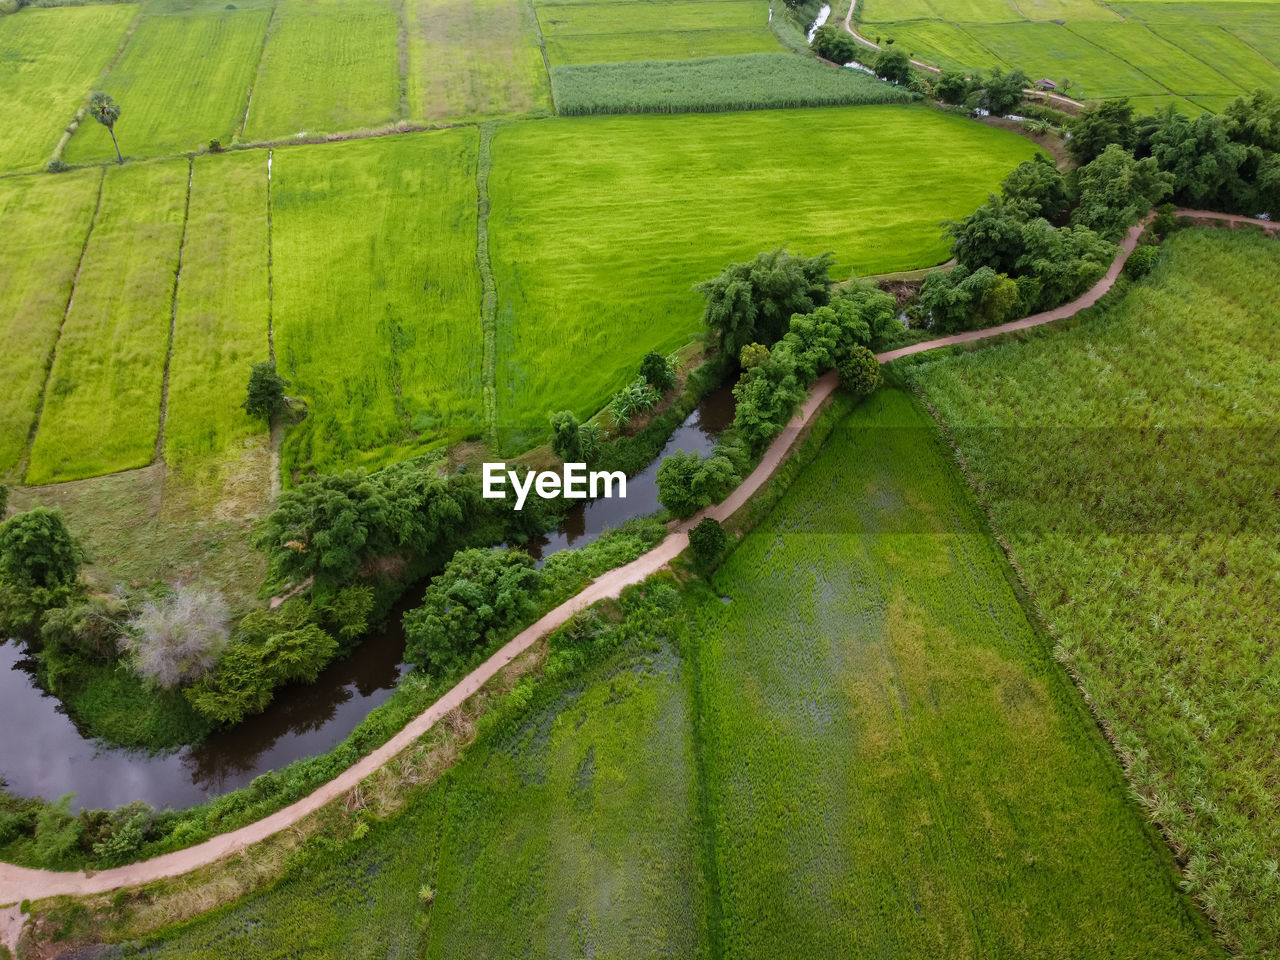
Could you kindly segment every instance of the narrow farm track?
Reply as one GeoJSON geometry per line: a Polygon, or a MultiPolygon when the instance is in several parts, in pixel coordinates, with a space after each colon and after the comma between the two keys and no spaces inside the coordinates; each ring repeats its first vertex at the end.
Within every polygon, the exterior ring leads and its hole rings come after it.
{"type": "MultiPolygon", "coordinates": [[[[675,526],[657,547],[627,565],[606,573],[516,636],[381,747],[308,796],[259,821],[191,847],[134,864],[93,873],[47,871],[0,863],[0,905],[61,895],[90,895],[178,876],[234,854],[289,827],[348,792],[423,736],[441,719],[456,709],[517,657],[580,611],[600,600],[618,596],[625,587],[641,582],[667,565],[687,547],[689,530],[705,516],[725,521],[762,488],[787,459],[794,444],[839,384],[834,370],[821,377],[794,418],[768,448],[758,466],[726,500],[675,526]]],[[[1069,304],[1003,325],[927,341],[876,355],[881,363],[951,345],[987,339],[1065,319],[1095,304],[1112,287],[1145,228],[1141,223],[1128,231],[1110,268],[1092,289],[1069,304]]],[[[1197,221],[1259,226],[1272,235],[1280,230],[1280,223],[1264,223],[1245,217],[1179,209],[1179,214],[1197,221]]]]}

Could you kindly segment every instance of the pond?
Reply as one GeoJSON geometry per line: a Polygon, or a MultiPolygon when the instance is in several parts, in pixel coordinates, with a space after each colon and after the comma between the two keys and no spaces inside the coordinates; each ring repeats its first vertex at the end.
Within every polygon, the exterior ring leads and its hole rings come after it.
{"type": "MultiPolygon", "coordinates": [[[[404,671],[402,614],[420,603],[425,583],[411,588],[390,615],[383,629],[368,636],[351,656],[326,668],[314,684],[282,688],[266,711],[227,731],[213,734],[198,746],[158,756],[104,746],[82,734],[59,701],[36,686],[33,663],[18,643],[0,644],[0,728],[9,735],[0,739],[0,779],[13,794],[53,799],[74,792],[73,808],[112,808],[140,799],[159,809],[188,807],[243,786],[261,774],[301,758],[327,752],[343,740],[368,713],[391,695],[404,671]]],[[[540,561],[558,550],[585,545],[630,518],[658,510],[656,472],[663,457],[677,450],[708,453],[733,417],[733,399],[729,388],[710,393],[674,433],[650,466],[627,482],[627,497],[585,502],[574,507],[561,526],[526,547],[540,561]]]]}

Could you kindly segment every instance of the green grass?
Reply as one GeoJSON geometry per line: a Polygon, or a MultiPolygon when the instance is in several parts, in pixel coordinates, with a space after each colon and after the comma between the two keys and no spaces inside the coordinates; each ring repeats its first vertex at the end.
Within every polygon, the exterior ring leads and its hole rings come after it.
{"type": "Polygon", "coordinates": [[[1080,677],[1130,763],[1133,786],[1175,846],[1186,851],[1189,887],[1216,916],[1229,941],[1245,956],[1280,949],[1280,882],[1273,867],[1280,852],[1280,823],[1274,816],[1275,731],[1280,720],[1274,663],[1276,546],[1280,517],[1275,478],[1280,475],[1280,330],[1273,320],[1280,291],[1280,243],[1241,233],[1197,231],[1174,235],[1156,272],[1119,302],[1071,330],[921,363],[913,378],[947,423],[1060,643],[1061,655],[1080,677]]]}
{"type": "Polygon", "coordinates": [[[768,5],[760,0],[698,0],[694,2],[656,2],[652,0],[637,0],[633,2],[605,2],[538,6],[538,18],[551,65],[653,60],[658,61],[779,51],[778,41],[768,26],[768,5]]]}
{"type": "Polygon", "coordinates": [[[397,12],[388,0],[278,0],[254,85],[243,136],[248,141],[270,140],[305,133],[310,135],[385,126],[401,118],[397,12]]]}
{"type": "Polygon", "coordinates": [[[411,118],[429,122],[550,113],[552,109],[548,77],[539,46],[537,25],[533,8],[527,3],[502,0],[409,0],[406,7],[409,24],[409,69],[406,88],[411,118]]]}
{"type": "Polygon", "coordinates": [[[292,382],[289,393],[307,400],[307,418],[287,436],[284,468],[329,470],[345,465],[382,465],[482,431],[480,285],[476,264],[476,171],[478,136],[474,128],[275,150],[272,183],[274,313],[277,358],[281,373],[292,382]]]}
{"type": "Polygon", "coordinates": [[[1280,73],[1274,65],[1233,35],[1222,25],[1190,23],[1184,27],[1177,24],[1153,23],[1149,26],[1154,32],[1175,44],[1189,55],[1224,72],[1241,87],[1250,90],[1260,87],[1274,88],[1280,84],[1280,73]]]}
{"type": "Polygon", "coordinates": [[[912,58],[950,70],[969,72],[988,71],[995,65],[1003,69],[1007,66],[962,28],[952,24],[933,21],[893,22],[868,25],[861,32],[870,39],[880,36],[884,39],[894,39],[896,47],[907,51],[912,58]]]}
{"type": "Polygon", "coordinates": [[[38,177],[0,179],[0,278],[0,352],[4,357],[4,388],[0,393],[0,477],[12,470],[23,454],[46,378],[46,363],[56,341],[77,266],[98,197],[101,173],[97,170],[63,174],[58,178],[38,177]]]}
{"type": "Polygon", "coordinates": [[[723,915],[723,955],[728,958],[887,956],[1214,957],[1222,954],[1173,879],[1168,851],[1128,797],[1118,765],[1079,697],[1018,604],[1004,560],[928,416],[900,391],[881,391],[853,412],[767,518],[741,544],[691,610],[690,643],[698,649],[707,796],[723,915]]]}
{"type": "Polygon", "coordinates": [[[210,467],[235,456],[235,447],[254,434],[266,434],[265,423],[252,420],[241,409],[251,364],[268,359],[267,190],[267,157],[261,150],[200,157],[195,161],[182,276],[179,286],[170,375],[164,451],[169,466],[182,470],[210,467]]]}
{"type": "MultiPolygon", "coordinates": [[[[1069,24],[1070,30],[1122,60],[1139,65],[1144,73],[1170,91],[1185,95],[1242,95],[1245,91],[1225,74],[1187,54],[1184,50],[1154,33],[1141,23],[1091,23],[1069,24]]],[[[1229,61],[1222,68],[1234,72],[1229,61]]]]}
{"type": "Polygon", "coordinates": [[[501,448],[510,452],[544,440],[549,412],[568,407],[585,418],[629,379],[647,349],[672,350],[700,333],[701,299],[690,287],[761,250],[782,247],[810,255],[834,250],[840,275],[877,273],[934,264],[948,259],[938,222],[970,212],[1014,165],[1034,154],[1034,147],[1020,137],[923,107],[871,107],[649,117],[589,117],[504,125],[494,137],[489,236],[499,298],[497,321],[497,418],[501,448]]]}
{"type": "Polygon", "coordinates": [[[42,166],[52,153],[62,131],[85,100],[118,47],[138,10],[134,4],[111,4],[58,9],[26,9],[12,15],[0,17],[0,113],[5,119],[5,135],[0,141],[0,170],[32,169],[42,166]]]}
{"type": "Polygon", "coordinates": [[[186,160],[108,167],[97,218],[54,358],[26,482],[36,484],[75,479],[142,466],[152,461],[157,434],[164,368],[169,345],[173,289],[183,227],[189,168],[186,160]]]}
{"type": "Polygon", "coordinates": [[[651,62],[557,66],[551,72],[557,110],[562,116],[608,113],[671,113],[877,103],[909,102],[913,97],[908,91],[880,81],[859,71],[838,69],[811,59],[783,53],[651,62]]]}
{"type": "MultiPolygon", "coordinates": [[[[123,153],[137,157],[170,154],[206,147],[214,137],[228,145],[245,110],[270,12],[266,9],[226,9],[211,13],[144,16],[102,86],[123,109],[115,130],[123,153]]],[[[81,124],[63,154],[69,164],[114,159],[115,153],[108,130],[91,120],[81,124]]]]}

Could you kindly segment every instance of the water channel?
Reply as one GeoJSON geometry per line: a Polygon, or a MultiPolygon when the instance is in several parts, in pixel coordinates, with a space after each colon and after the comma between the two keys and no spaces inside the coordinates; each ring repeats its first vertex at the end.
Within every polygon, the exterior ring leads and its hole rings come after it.
{"type": "MultiPolygon", "coordinates": [[[[112,808],[140,798],[158,809],[187,807],[245,785],[261,774],[307,756],[324,753],[340,743],[371,710],[389,697],[406,667],[401,661],[405,645],[400,616],[421,601],[422,584],[409,590],[381,630],[370,635],[350,657],[327,668],[313,685],[282,688],[266,711],[230,730],[213,734],[197,746],[159,756],[104,746],[82,734],[59,701],[36,686],[33,663],[18,643],[0,644],[0,731],[0,780],[14,794],[51,799],[74,792],[73,808],[112,808]]],[[[721,432],[732,422],[733,399],[728,387],[711,393],[674,432],[657,458],[642,472],[627,481],[627,498],[591,501],[576,505],[560,526],[526,547],[539,561],[561,549],[583,546],[628,519],[658,510],[656,475],[661,459],[676,450],[710,452],[721,432]]]]}

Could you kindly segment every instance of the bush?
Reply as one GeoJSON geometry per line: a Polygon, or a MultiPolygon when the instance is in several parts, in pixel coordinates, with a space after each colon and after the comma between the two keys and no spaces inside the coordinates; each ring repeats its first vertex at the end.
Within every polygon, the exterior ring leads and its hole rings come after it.
{"type": "Polygon", "coordinates": [[[819,57],[841,65],[860,60],[859,44],[841,25],[829,23],[817,28],[810,47],[819,57]]]}
{"type": "Polygon", "coordinates": [[[0,525],[0,577],[17,586],[44,588],[54,588],[75,582],[82,553],[71,536],[59,510],[37,507],[9,519],[0,525]]]}
{"type": "Polygon", "coordinates": [[[35,839],[36,856],[47,867],[58,867],[79,847],[83,834],[83,822],[70,812],[70,804],[73,794],[67,794],[54,803],[46,804],[36,818],[35,839]]]}
{"type": "Polygon", "coordinates": [[[209,140],[208,148],[211,153],[219,153],[223,151],[223,146],[219,138],[213,138],[209,140]]]}
{"type": "Polygon", "coordinates": [[[46,668],[55,653],[65,651],[100,663],[112,661],[118,653],[118,641],[123,632],[121,622],[125,614],[124,602],[114,596],[92,596],[83,600],[45,610],[40,621],[40,637],[43,648],[42,655],[46,668]]]}
{"type": "Polygon", "coordinates": [[[640,374],[651,387],[659,393],[663,393],[675,385],[676,381],[676,375],[671,363],[661,354],[655,351],[649,351],[642,360],[640,367],[640,374]]]}
{"type": "Polygon", "coordinates": [[[866,347],[857,345],[837,361],[837,369],[841,385],[856,396],[864,396],[872,393],[882,384],[880,365],[874,354],[866,347]]]}
{"type": "Polygon", "coordinates": [[[60,157],[54,157],[48,161],[45,168],[46,172],[54,174],[64,172],[70,168],[68,164],[60,157]]]}
{"type": "Polygon", "coordinates": [[[146,603],[123,637],[124,645],[132,657],[133,667],[138,674],[166,690],[198,679],[213,668],[228,641],[230,614],[226,603],[220,595],[192,586],[179,586],[173,594],[160,600],[146,603]]]}
{"type": "Polygon", "coordinates": [[[10,491],[7,485],[0,483],[0,521],[3,521],[7,514],[10,491]]]}
{"type": "Polygon", "coordinates": [[[660,396],[643,376],[639,376],[626,387],[614,394],[609,403],[608,408],[615,425],[620,428],[625,428],[636,414],[649,410],[659,402],[660,396]]]}
{"type": "Polygon", "coordinates": [[[1171,234],[1177,227],[1177,207],[1171,203],[1165,203],[1158,206],[1152,224],[1152,229],[1156,237],[1162,240],[1171,234]]]}
{"type": "Polygon", "coordinates": [[[710,505],[723,499],[741,480],[732,462],[724,456],[713,456],[704,460],[696,453],[677,452],[663,459],[657,474],[658,500],[673,516],[683,519],[710,505]]]}
{"type": "Polygon", "coordinates": [[[552,451],[565,462],[583,462],[580,422],[572,411],[563,410],[551,415],[550,422],[552,433],[552,451]]]}
{"type": "Polygon", "coordinates": [[[1160,248],[1153,245],[1140,245],[1133,250],[1125,264],[1124,274],[1134,280],[1140,279],[1148,275],[1154,267],[1160,255],[1160,248]]]}
{"type": "Polygon", "coordinates": [[[943,72],[934,84],[935,95],[944,103],[955,105],[962,105],[973,90],[970,82],[962,73],[954,72],[943,72]]]}
{"type": "Polygon", "coordinates": [[[142,802],[136,801],[112,812],[102,831],[101,839],[93,843],[92,848],[100,867],[108,868],[132,862],[145,840],[153,822],[155,814],[153,808],[142,802]]]}
{"type": "Polygon", "coordinates": [[[251,370],[247,388],[247,396],[242,406],[246,413],[252,417],[269,421],[274,416],[286,409],[284,389],[289,383],[277,373],[274,361],[269,360],[254,364],[251,370]]]}
{"type": "Polygon", "coordinates": [[[707,573],[714,569],[723,556],[728,544],[728,537],[720,523],[712,517],[706,517],[701,520],[690,533],[689,538],[690,547],[694,563],[700,572],[707,573]]]}
{"type": "Polygon", "coordinates": [[[458,663],[468,661],[482,643],[532,610],[542,577],[528,554],[515,550],[492,550],[476,548],[458,552],[428,587],[422,605],[404,615],[406,641],[405,660],[429,671],[442,671],[458,663]]]}
{"type": "Polygon", "coordinates": [[[876,74],[884,80],[900,85],[908,83],[911,78],[910,59],[905,51],[886,47],[875,56],[872,66],[876,74]]]}

